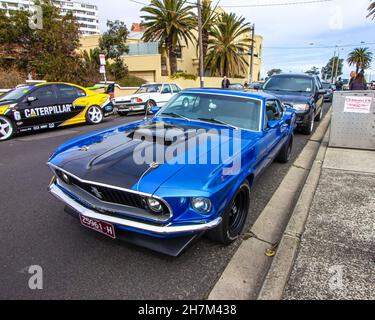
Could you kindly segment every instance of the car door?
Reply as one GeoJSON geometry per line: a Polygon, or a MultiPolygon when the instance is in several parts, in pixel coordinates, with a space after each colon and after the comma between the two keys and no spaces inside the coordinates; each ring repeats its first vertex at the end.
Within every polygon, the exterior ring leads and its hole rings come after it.
{"type": "Polygon", "coordinates": [[[314,98],[316,107],[315,114],[315,115],[319,114],[320,111],[323,106],[324,102],[324,89],[322,84],[320,80],[316,76],[314,83],[315,81],[314,90],[315,88],[315,93],[314,98]]]}
{"type": "Polygon", "coordinates": [[[164,84],[162,89],[160,93],[160,100],[158,103],[158,104],[161,108],[163,106],[172,98],[173,94],[171,87],[169,84],[164,84]]]}
{"type": "Polygon", "coordinates": [[[284,111],[282,106],[279,100],[275,99],[269,99],[266,101],[265,116],[265,127],[264,131],[267,144],[267,157],[270,162],[274,159],[281,147],[283,138],[287,135],[288,125],[283,121],[283,117],[284,111]]]}
{"type": "Polygon", "coordinates": [[[56,110],[57,96],[55,86],[51,84],[52,85],[45,85],[39,86],[31,90],[25,98],[18,105],[19,110],[21,118],[19,122],[19,126],[21,131],[30,130],[35,130],[44,129],[49,127],[53,127],[53,124],[56,120],[56,110]]]}
{"type": "Polygon", "coordinates": [[[86,97],[86,92],[78,87],[66,84],[58,84],[54,87],[56,87],[59,108],[66,110],[66,112],[59,114],[58,121],[61,122],[65,121],[74,117],[83,111],[87,105],[87,101],[83,98],[86,97]]]}

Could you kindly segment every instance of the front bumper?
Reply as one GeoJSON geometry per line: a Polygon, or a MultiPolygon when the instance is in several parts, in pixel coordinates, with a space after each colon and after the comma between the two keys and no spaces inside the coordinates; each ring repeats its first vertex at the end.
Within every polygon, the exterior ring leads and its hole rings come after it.
{"type": "Polygon", "coordinates": [[[84,216],[113,224],[117,226],[128,228],[135,231],[143,232],[163,236],[174,236],[200,233],[216,227],[221,223],[222,219],[220,216],[214,220],[207,223],[184,225],[180,225],[174,226],[169,224],[164,226],[154,225],[127,219],[115,217],[99,213],[85,207],[74,200],[61,190],[55,183],[50,185],[49,189],[52,195],[80,214],[84,216]]]}

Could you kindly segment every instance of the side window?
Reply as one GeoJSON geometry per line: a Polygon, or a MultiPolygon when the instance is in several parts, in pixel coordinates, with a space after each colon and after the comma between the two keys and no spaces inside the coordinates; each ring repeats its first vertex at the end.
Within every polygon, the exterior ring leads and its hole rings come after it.
{"type": "Polygon", "coordinates": [[[172,83],[171,87],[174,93],[177,93],[181,91],[181,90],[177,85],[173,84],[172,83]]]}
{"type": "Polygon", "coordinates": [[[77,87],[66,85],[62,85],[57,85],[57,90],[59,98],[66,99],[70,99],[74,101],[75,99],[86,96],[86,93],[81,89],[77,87]]]}
{"type": "Polygon", "coordinates": [[[283,112],[282,108],[280,104],[277,100],[268,100],[266,103],[266,121],[280,120],[282,117],[283,112]]]}
{"type": "Polygon", "coordinates": [[[52,100],[56,99],[56,94],[54,89],[53,86],[41,86],[41,87],[37,89],[30,93],[29,97],[34,97],[38,99],[40,101],[45,101],[52,100]]]}
{"type": "Polygon", "coordinates": [[[163,93],[171,93],[172,91],[171,90],[171,86],[169,84],[165,84],[163,88],[162,94],[163,93]]]}

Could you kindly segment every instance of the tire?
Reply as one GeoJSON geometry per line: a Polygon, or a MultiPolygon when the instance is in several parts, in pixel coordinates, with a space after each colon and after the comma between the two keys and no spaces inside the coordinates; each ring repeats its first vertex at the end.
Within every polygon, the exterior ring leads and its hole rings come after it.
{"type": "Polygon", "coordinates": [[[86,115],[86,119],[87,123],[93,125],[100,124],[103,120],[104,118],[103,111],[99,106],[95,105],[92,105],[87,111],[86,115]]]}
{"type": "Polygon", "coordinates": [[[15,129],[13,122],[7,117],[1,116],[0,117],[0,141],[4,141],[9,139],[14,135],[15,129]]]}
{"type": "Polygon", "coordinates": [[[118,115],[122,117],[127,116],[129,112],[127,111],[117,111],[118,115]]]}
{"type": "Polygon", "coordinates": [[[284,145],[280,151],[277,157],[276,156],[276,161],[281,163],[285,163],[289,162],[291,155],[293,147],[293,137],[290,137],[288,141],[284,145]]]}
{"type": "Polygon", "coordinates": [[[302,133],[306,135],[310,135],[313,131],[314,127],[314,124],[315,120],[313,115],[312,115],[309,123],[308,126],[307,126],[302,129],[302,133]]]}
{"type": "Polygon", "coordinates": [[[315,117],[315,121],[320,122],[322,120],[323,116],[323,107],[322,105],[320,113],[315,117]]]}
{"type": "Polygon", "coordinates": [[[223,219],[220,225],[213,229],[208,231],[205,235],[210,239],[224,245],[228,245],[238,239],[245,225],[248,214],[250,202],[250,186],[247,180],[245,180],[238,189],[227,207],[224,212],[222,219],[223,219]]]}

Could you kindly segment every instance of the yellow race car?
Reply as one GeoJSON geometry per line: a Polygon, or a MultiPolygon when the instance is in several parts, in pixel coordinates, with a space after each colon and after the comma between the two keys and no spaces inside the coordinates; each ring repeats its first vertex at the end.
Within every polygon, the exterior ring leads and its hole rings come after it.
{"type": "Polygon", "coordinates": [[[44,129],[60,127],[81,123],[98,124],[102,122],[103,118],[113,113],[113,107],[109,95],[95,92],[74,84],[57,82],[55,83],[43,83],[35,85],[25,85],[19,86],[4,95],[0,97],[0,141],[10,139],[15,133],[22,132],[35,131],[44,129]]]}

